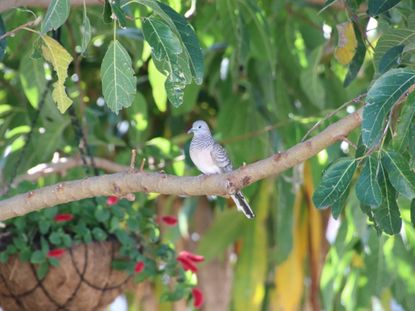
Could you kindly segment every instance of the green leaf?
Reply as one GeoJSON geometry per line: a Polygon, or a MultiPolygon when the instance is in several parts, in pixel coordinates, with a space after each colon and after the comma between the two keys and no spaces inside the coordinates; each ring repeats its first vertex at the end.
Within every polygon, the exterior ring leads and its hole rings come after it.
{"type": "MultiPolygon", "coordinates": [[[[355,31],[357,41],[357,45],[355,53],[350,64],[343,84],[345,88],[346,87],[349,86],[351,82],[355,79],[364,61],[366,53],[366,46],[359,29],[359,25],[355,23],[353,23],[354,33],[355,31]]],[[[363,25],[366,26],[366,23],[363,25]]]]}
{"type": "Polygon", "coordinates": [[[321,82],[317,68],[320,62],[321,57],[323,49],[320,47],[311,52],[308,58],[309,63],[309,67],[305,70],[301,72],[300,77],[300,81],[302,89],[304,90],[310,100],[316,107],[320,108],[324,108],[325,104],[325,90],[321,82]]]}
{"type": "Polygon", "coordinates": [[[112,11],[115,15],[117,19],[120,26],[120,27],[125,28],[127,23],[126,19],[125,14],[120,5],[120,0],[114,0],[116,1],[111,1],[110,3],[112,11]]]}
{"type": "Polygon", "coordinates": [[[98,205],[96,208],[94,215],[97,221],[100,222],[106,222],[110,217],[110,212],[108,209],[108,208],[101,206],[103,205],[98,205]]]}
{"type": "Polygon", "coordinates": [[[62,234],[59,232],[55,232],[57,231],[53,232],[52,232],[49,237],[49,241],[53,244],[58,246],[59,245],[62,243],[62,234]]]}
{"type": "Polygon", "coordinates": [[[160,72],[167,76],[165,83],[165,88],[170,102],[176,107],[182,105],[183,99],[184,89],[186,85],[191,83],[191,74],[188,62],[184,53],[179,39],[164,21],[154,16],[149,18],[145,18],[143,22],[143,32],[146,40],[152,48],[152,52],[154,63],[160,72]]]}
{"type": "Polygon", "coordinates": [[[194,31],[185,18],[176,12],[166,4],[152,0],[136,0],[137,3],[150,7],[156,14],[160,16],[179,37],[182,43],[189,62],[190,68],[194,79],[197,84],[201,84],[203,80],[204,63],[203,58],[202,51],[194,31]]]}
{"type": "Polygon", "coordinates": [[[38,250],[33,252],[30,258],[30,262],[34,264],[38,264],[44,262],[46,260],[46,256],[42,251],[38,250]]]}
{"type": "Polygon", "coordinates": [[[389,179],[394,188],[400,193],[410,199],[415,199],[415,174],[410,168],[408,162],[402,155],[395,151],[384,151],[382,158],[382,163],[386,170],[388,174],[389,179]]]}
{"type": "Polygon", "coordinates": [[[401,0],[369,0],[368,5],[368,15],[374,17],[380,14],[385,12],[393,7],[398,4],[401,0]]]}
{"type": "MultiPolygon", "coordinates": [[[[7,43],[6,38],[4,38],[0,40],[0,61],[2,61],[4,57],[6,48],[7,47],[7,43]]],[[[0,14],[0,36],[4,35],[6,33],[6,29],[4,24],[3,19],[0,14]]]]}
{"type": "Polygon", "coordinates": [[[208,231],[203,235],[200,241],[196,252],[204,256],[206,261],[209,261],[225,251],[233,242],[243,234],[246,222],[244,218],[239,215],[235,210],[227,210],[221,213],[216,217],[215,221],[208,231]],[[219,240],[217,237],[217,232],[221,232],[221,237],[219,240]]]}
{"type": "Polygon", "coordinates": [[[57,81],[53,84],[53,88],[52,97],[57,104],[59,110],[62,114],[72,105],[72,101],[66,93],[64,84],[67,77],[67,72],[69,64],[71,63],[73,59],[71,55],[55,40],[48,36],[42,36],[43,43],[42,48],[42,52],[45,59],[47,61],[51,64],[56,72],[57,76],[57,81]]]}
{"type": "Polygon", "coordinates": [[[42,34],[46,34],[49,31],[53,29],[54,30],[58,29],[67,19],[69,15],[70,9],[70,5],[69,0],[52,0],[49,6],[46,14],[44,18],[41,26],[41,30],[42,34]]]}
{"type": "Polygon", "coordinates": [[[29,52],[24,55],[21,60],[19,70],[19,75],[21,84],[23,88],[23,91],[30,103],[34,108],[37,108],[42,94],[46,87],[47,82],[45,76],[44,61],[40,59],[35,59],[31,57],[31,53],[29,52]]]}
{"type": "Polygon", "coordinates": [[[336,202],[331,205],[331,207],[332,215],[334,219],[338,219],[338,218],[343,210],[347,202],[347,199],[349,195],[350,191],[350,183],[349,185],[345,191],[339,198],[336,202]]]}
{"type": "Polygon", "coordinates": [[[89,43],[91,39],[91,26],[90,21],[87,15],[87,11],[85,6],[83,12],[83,20],[81,28],[82,33],[82,37],[81,48],[80,53],[83,54],[87,49],[89,43]]]}
{"type": "Polygon", "coordinates": [[[413,124],[413,120],[415,116],[415,92],[409,93],[409,95],[404,105],[400,114],[400,117],[397,124],[396,130],[396,134],[394,137],[392,142],[395,150],[402,151],[408,146],[409,142],[411,125],[413,124]]]}
{"type": "Polygon", "coordinates": [[[342,158],[330,165],[323,175],[320,183],[313,195],[313,202],[317,208],[325,208],[334,204],[341,196],[345,194],[349,186],[356,168],[356,163],[355,159],[347,158],[342,158]]]}
{"type": "Polygon", "coordinates": [[[94,229],[93,227],[92,233],[93,237],[98,241],[102,241],[106,240],[107,236],[108,236],[106,232],[100,228],[99,227],[95,227],[94,229]]]}
{"type": "Polygon", "coordinates": [[[366,104],[363,111],[362,132],[362,136],[363,142],[366,146],[371,147],[375,146],[379,141],[382,136],[385,120],[392,107],[396,102],[408,89],[415,82],[415,71],[407,68],[401,68],[397,69],[392,69],[377,79],[370,89],[366,98],[366,104]]]}
{"type": "Polygon", "coordinates": [[[374,61],[376,68],[380,68],[379,67],[380,62],[384,55],[392,48],[396,46],[402,45],[406,46],[415,43],[415,30],[411,28],[401,28],[397,29],[395,28],[391,28],[383,34],[379,39],[378,43],[376,45],[374,55],[374,61]]]}
{"type": "Polygon", "coordinates": [[[156,106],[160,112],[165,112],[167,109],[167,93],[164,87],[166,81],[166,77],[157,69],[154,63],[153,59],[150,59],[148,67],[148,76],[151,87],[152,94],[154,99],[156,106]]]}
{"type": "Polygon", "coordinates": [[[391,48],[384,54],[380,60],[379,65],[379,73],[383,74],[384,73],[394,66],[399,64],[399,60],[405,46],[403,45],[398,45],[391,48]]]}
{"type": "Polygon", "coordinates": [[[37,278],[41,280],[46,276],[49,270],[49,266],[47,261],[43,262],[37,267],[36,272],[37,278]]]}
{"type": "Polygon", "coordinates": [[[105,0],[104,5],[104,9],[102,15],[103,13],[103,19],[105,23],[112,23],[112,17],[111,19],[112,13],[112,11],[111,6],[109,2],[109,0],[105,0]]]}
{"type": "Polygon", "coordinates": [[[382,204],[378,207],[372,208],[374,219],[379,228],[386,233],[391,234],[398,234],[400,231],[402,223],[398,206],[396,200],[396,192],[388,180],[386,172],[383,163],[379,166],[379,176],[378,174],[379,181],[382,191],[383,199],[382,204]]]}
{"type": "Polygon", "coordinates": [[[356,195],[363,205],[378,206],[382,203],[382,194],[380,186],[378,182],[378,172],[379,162],[375,156],[369,156],[365,161],[365,165],[357,181],[356,186],[356,195]]]}
{"type": "Polygon", "coordinates": [[[131,59],[124,47],[116,40],[111,42],[105,55],[101,67],[101,71],[102,87],[105,100],[108,107],[117,114],[120,109],[130,106],[136,94],[136,83],[137,81],[133,71],[131,59]]]}
{"type": "Polygon", "coordinates": [[[48,221],[41,221],[38,223],[39,231],[40,233],[44,235],[47,234],[50,228],[51,223],[48,221]]]}

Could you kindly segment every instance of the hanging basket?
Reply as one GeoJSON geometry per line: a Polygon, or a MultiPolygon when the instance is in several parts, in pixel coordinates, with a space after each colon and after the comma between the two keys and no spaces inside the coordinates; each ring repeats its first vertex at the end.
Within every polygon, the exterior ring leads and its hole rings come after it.
{"type": "Polygon", "coordinates": [[[125,272],[112,269],[111,263],[117,252],[118,246],[117,242],[106,242],[75,245],[59,258],[60,263],[59,267],[51,267],[45,278],[40,281],[36,276],[36,269],[33,264],[19,261],[16,257],[12,257],[7,263],[0,265],[0,305],[4,311],[47,311],[58,310],[77,311],[102,310],[116,298],[125,288],[130,278],[125,272]]]}

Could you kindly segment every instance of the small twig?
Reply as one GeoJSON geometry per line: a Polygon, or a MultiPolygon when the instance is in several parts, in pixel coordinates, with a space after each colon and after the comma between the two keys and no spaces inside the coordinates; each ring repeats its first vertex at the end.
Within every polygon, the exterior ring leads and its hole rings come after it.
{"type": "Polygon", "coordinates": [[[9,36],[13,36],[17,32],[28,27],[32,27],[36,26],[41,23],[42,18],[40,16],[33,20],[19,26],[12,30],[5,33],[1,36],[0,35],[0,40],[1,40],[9,36]]]}
{"type": "Polygon", "coordinates": [[[136,149],[132,149],[131,152],[130,168],[132,170],[136,169],[135,168],[136,160],[137,153],[136,149]]]}
{"type": "Polygon", "coordinates": [[[361,101],[361,99],[365,97],[367,94],[368,93],[363,93],[355,98],[341,105],[340,107],[326,115],[325,117],[320,120],[309,129],[309,130],[302,139],[301,142],[304,142],[308,137],[316,128],[320,126],[323,121],[325,121],[335,115],[341,110],[345,108],[347,106],[353,103],[357,103],[361,101]]]}
{"type": "Polygon", "coordinates": [[[146,158],[143,158],[140,166],[140,172],[143,172],[145,163],[146,162],[146,158]]]}

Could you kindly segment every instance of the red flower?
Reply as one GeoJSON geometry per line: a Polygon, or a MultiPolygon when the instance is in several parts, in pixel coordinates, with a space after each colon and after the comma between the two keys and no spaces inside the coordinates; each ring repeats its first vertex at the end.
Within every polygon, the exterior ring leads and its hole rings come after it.
{"type": "Polygon", "coordinates": [[[118,203],[119,199],[117,196],[111,196],[107,197],[107,204],[110,205],[114,205],[118,203]]]}
{"type": "Polygon", "coordinates": [[[143,271],[145,267],[145,265],[143,261],[138,261],[135,265],[134,271],[137,273],[139,273],[143,271]]]}
{"type": "Polygon", "coordinates": [[[54,218],[55,221],[59,223],[59,222],[63,222],[70,221],[73,219],[73,215],[69,213],[63,213],[61,214],[57,214],[54,218]]]}
{"type": "Polygon", "coordinates": [[[165,215],[167,216],[161,216],[160,218],[163,223],[169,226],[173,226],[177,225],[177,217],[169,215],[165,215]]]}
{"type": "Polygon", "coordinates": [[[202,291],[198,288],[193,288],[192,291],[193,300],[193,304],[195,308],[199,308],[203,305],[204,299],[202,291]]]}
{"type": "Polygon", "coordinates": [[[187,258],[187,259],[192,261],[193,262],[202,262],[204,261],[204,257],[200,255],[195,254],[187,251],[182,251],[179,253],[179,257],[183,258],[187,258]]]}
{"type": "Polygon", "coordinates": [[[61,256],[65,253],[65,249],[59,248],[51,250],[50,250],[47,255],[49,257],[51,257],[56,258],[61,256]]]}
{"type": "Polygon", "coordinates": [[[187,271],[189,270],[193,272],[197,272],[197,268],[195,264],[192,261],[185,257],[179,257],[181,256],[177,257],[177,261],[179,261],[181,263],[184,270],[187,271]]]}

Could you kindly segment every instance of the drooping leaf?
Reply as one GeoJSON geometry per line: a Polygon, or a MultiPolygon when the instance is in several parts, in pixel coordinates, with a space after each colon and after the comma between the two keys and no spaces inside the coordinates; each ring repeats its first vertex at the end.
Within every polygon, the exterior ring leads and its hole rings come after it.
{"type": "Polygon", "coordinates": [[[374,219],[379,228],[386,233],[391,234],[395,234],[399,233],[401,228],[402,222],[400,215],[399,209],[396,200],[396,192],[389,181],[382,161],[381,165],[379,165],[379,173],[378,177],[380,186],[381,186],[383,199],[382,204],[378,207],[372,208],[374,219]]]}
{"type": "Polygon", "coordinates": [[[349,195],[350,191],[350,185],[351,187],[350,183],[349,186],[346,190],[339,198],[336,202],[331,205],[331,207],[332,215],[334,219],[338,219],[338,218],[342,212],[347,202],[347,199],[349,195]]]}
{"type": "Polygon", "coordinates": [[[197,84],[201,84],[203,80],[204,65],[202,51],[194,31],[185,18],[176,12],[166,4],[153,0],[136,0],[137,3],[150,7],[154,12],[162,18],[164,22],[168,24],[170,28],[180,39],[189,63],[193,78],[197,84]]]}
{"type": "Polygon", "coordinates": [[[69,0],[52,0],[49,6],[41,26],[41,30],[42,34],[46,34],[49,30],[55,30],[65,23],[69,15],[70,9],[70,5],[69,0]]]}
{"type": "Polygon", "coordinates": [[[313,196],[313,202],[317,208],[324,208],[332,205],[338,201],[346,192],[349,186],[356,168],[356,163],[355,159],[347,158],[341,158],[330,166],[324,173],[322,177],[321,181],[315,192],[313,196]]]}
{"type": "Polygon", "coordinates": [[[391,68],[396,65],[399,64],[399,60],[405,46],[403,45],[398,45],[391,48],[384,54],[380,60],[379,65],[379,73],[383,74],[384,73],[391,68]]]}
{"type": "Polygon", "coordinates": [[[206,261],[209,261],[219,255],[223,254],[226,249],[238,238],[243,234],[246,222],[243,216],[238,213],[234,210],[228,210],[220,213],[211,227],[203,236],[200,241],[196,252],[204,256],[206,261]],[[217,232],[221,232],[221,238],[219,241],[217,238],[217,232]]]}
{"type": "Polygon", "coordinates": [[[415,174],[410,168],[408,162],[402,155],[395,151],[384,151],[382,158],[382,163],[387,172],[390,182],[396,190],[403,195],[410,199],[415,199],[415,174]]]}
{"type": "Polygon", "coordinates": [[[136,94],[136,78],[133,71],[131,59],[124,47],[123,47],[119,41],[115,40],[109,46],[102,62],[101,69],[102,88],[105,100],[108,107],[117,114],[120,109],[130,106],[136,94]]]}
{"type": "Polygon", "coordinates": [[[363,110],[362,135],[363,143],[368,147],[373,147],[378,143],[383,133],[383,129],[386,117],[395,103],[408,89],[415,81],[415,71],[407,68],[400,68],[396,69],[392,69],[377,79],[368,92],[366,99],[366,105],[363,110]]]}
{"type": "Polygon", "coordinates": [[[63,113],[69,108],[72,103],[72,101],[66,93],[64,84],[67,77],[67,72],[69,64],[72,62],[72,56],[55,40],[48,36],[42,36],[43,43],[42,48],[43,58],[44,56],[45,60],[51,64],[56,72],[57,76],[57,81],[53,85],[52,97],[61,113],[63,113]]]}
{"type": "Polygon", "coordinates": [[[191,73],[179,39],[171,30],[167,24],[157,17],[150,17],[143,20],[143,32],[147,42],[149,43],[152,48],[152,52],[154,63],[160,72],[161,72],[167,76],[165,87],[168,97],[174,106],[178,106],[182,104],[183,100],[184,89],[186,85],[191,83],[191,73]]]}
{"type": "Polygon", "coordinates": [[[300,80],[301,86],[304,91],[307,95],[311,102],[317,107],[321,109],[324,108],[325,102],[325,90],[320,80],[319,74],[317,70],[321,58],[322,52],[322,47],[319,47],[311,52],[308,58],[309,60],[309,67],[300,74],[300,80]]]}
{"type": "Polygon", "coordinates": [[[398,4],[401,0],[369,0],[368,5],[368,15],[374,17],[380,14],[385,12],[393,7],[398,4]]]}
{"type": "Polygon", "coordinates": [[[406,148],[409,142],[411,123],[412,125],[415,115],[415,92],[412,92],[408,97],[402,109],[398,123],[396,129],[396,134],[393,139],[393,145],[395,150],[401,151],[406,148]]]}
{"type": "Polygon", "coordinates": [[[90,21],[87,15],[87,11],[85,6],[83,12],[83,16],[82,29],[81,27],[82,33],[82,37],[81,48],[80,53],[83,54],[86,50],[91,39],[91,26],[90,21]]]}
{"type": "Polygon", "coordinates": [[[355,54],[357,45],[357,41],[354,29],[352,22],[347,22],[336,25],[339,37],[338,38],[338,43],[335,52],[335,57],[341,64],[345,65],[349,64],[352,60],[355,54]]]}
{"type": "Polygon", "coordinates": [[[111,19],[112,13],[111,6],[109,2],[109,0],[105,0],[104,3],[103,15],[103,19],[105,23],[111,23],[112,21],[112,17],[111,19]]]}
{"type": "Polygon", "coordinates": [[[415,43],[415,30],[410,28],[402,28],[396,29],[397,28],[392,28],[387,31],[380,37],[378,42],[376,45],[374,55],[374,62],[378,70],[380,61],[386,53],[392,48],[396,46],[402,45],[407,46],[407,45],[415,43]]]}
{"type": "Polygon", "coordinates": [[[126,19],[125,14],[120,5],[120,0],[114,0],[116,1],[111,1],[110,3],[112,11],[116,17],[121,28],[122,26],[122,28],[126,27],[126,23],[127,23],[126,19]]]}
{"type": "Polygon", "coordinates": [[[44,92],[47,82],[45,76],[44,63],[43,59],[37,59],[31,58],[30,52],[23,56],[20,63],[19,72],[20,81],[23,88],[23,91],[30,103],[34,108],[37,108],[43,92],[44,92]]]}
{"type": "Polygon", "coordinates": [[[382,194],[378,180],[378,172],[379,162],[375,156],[369,156],[365,161],[365,165],[357,181],[356,186],[356,195],[363,205],[378,206],[382,203],[382,194]]]}
{"type": "MultiPolygon", "coordinates": [[[[6,38],[4,38],[0,40],[0,62],[4,58],[5,52],[7,45],[7,43],[6,38]]],[[[6,28],[4,24],[2,16],[0,14],[0,36],[4,35],[6,32],[6,28]]]]}
{"type": "MultiPolygon", "coordinates": [[[[355,53],[351,62],[349,65],[349,68],[344,81],[344,87],[347,87],[356,77],[364,61],[366,53],[366,46],[361,34],[360,35],[359,26],[355,23],[353,23],[354,33],[355,31],[357,41],[357,45],[355,53]]],[[[366,26],[366,23],[363,25],[366,26]]]]}

